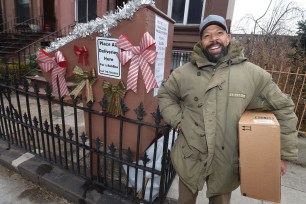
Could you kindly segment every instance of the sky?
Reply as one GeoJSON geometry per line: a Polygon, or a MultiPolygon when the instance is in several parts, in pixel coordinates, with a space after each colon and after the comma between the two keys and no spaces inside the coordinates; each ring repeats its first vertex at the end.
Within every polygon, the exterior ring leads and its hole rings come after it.
{"type": "MultiPolygon", "coordinates": [[[[232,25],[232,31],[234,31],[236,26],[239,25],[240,19],[241,19],[247,14],[252,14],[256,17],[259,17],[264,14],[265,11],[268,6],[270,1],[268,0],[235,0],[234,15],[233,14],[232,25]]],[[[290,2],[294,2],[302,8],[306,10],[306,0],[286,0],[284,1],[290,2]]],[[[304,12],[305,18],[304,16],[304,20],[306,20],[306,12],[304,12]]],[[[271,6],[273,7],[273,3],[276,1],[274,0],[273,1],[271,6]]],[[[293,26],[296,28],[295,24],[293,26]]]]}

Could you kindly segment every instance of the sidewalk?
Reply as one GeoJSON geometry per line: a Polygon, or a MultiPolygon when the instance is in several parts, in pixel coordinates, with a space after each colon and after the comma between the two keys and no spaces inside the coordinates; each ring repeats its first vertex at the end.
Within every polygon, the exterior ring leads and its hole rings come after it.
{"type": "MultiPolygon", "coordinates": [[[[288,165],[288,170],[286,174],[282,179],[281,194],[281,204],[306,204],[306,169],[300,166],[290,163],[288,165]]],[[[271,202],[262,202],[258,200],[242,196],[239,188],[232,193],[231,204],[260,204],[264,203],[267,204],[271,202]]],[[[175,204],[177,200],[178,196],[178,178],[176,177],[169,192],[167,197],[169,204],[175,204]]],[[[206,185],[203,190],[199,194],[196,204],[208,204],[208,200],[205,195],[206,189],[206,185]]]]}
{"type": "MultiPolygon", "coordinates": [[[[90,185],[83,179],[67,172],[40,159],[29,153],[27,153],[23,150],[12,147],[7,151],[7,144],[0,139],[0,164],[21,174],[25,178],[34,182],[50,191],[54,192],[74,203],[85,203],[92,204],[101,203],[124,204],[129,202],[112,193],[107,190],[101,191],[93,185],[90,185]]],[[[298,164],[288,163],[288,169],[286,174],[282,179],[282,191],[281,204],[302,204],[306,203],[306,138],[299,138],[299,146],[300,152],[298,164]]],[[[232,193],[232,204],[252,204],[269,203],[241,196],[239,188],[232,193]]],[[[170,189],[165,203],[173,204],[177,203],[178,193],[178,180],[177,176],[170,189]]],[[[199,194],[197,201],[197,204],[207,204],[208,201],[205,195],[205,187],[199,194]]]]}
{"type": "Polygon", "coordinates": [[[100,189],[102,188],[97,188],[93,185],[86,182],[86,180],[72,174],[48,163],[36,157],[32,154],[20,149],[16,148],[12,146],[8,151],[7,149],[7,145],[4,141],[0,140],[0,164],[9,169],[20,173],[22,177],[31,181],[46,189],[59,195],[74,203],[98,204],[99,203],[126,204],[131,203],[123,199],[107,190],[100,189]]]}
{"type": "Polygon", "coordinates": [[[24,178],[18,173],[10,170],[4,167],[0,163],[0,204],[34,204],[32,203],[41,204],[72,204],[71,202],[66,200],[65,198],[61,197],[56,194],[45,189],[24,178]]]}

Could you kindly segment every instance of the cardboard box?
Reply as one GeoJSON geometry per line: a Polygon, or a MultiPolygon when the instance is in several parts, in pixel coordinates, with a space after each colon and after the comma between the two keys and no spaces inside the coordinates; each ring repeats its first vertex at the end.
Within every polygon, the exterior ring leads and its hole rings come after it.
{"type": "Polygon", "coordinates": [[[280,126],[274,114],[269,112],[255,112],[247,111],[242,116],[239,122],[239,139],[240,161],[241,191],[242,195],[257,199],[279,203],[281,198],[281,175],[280,168],[281,164],[280,147],[280,126]]]}

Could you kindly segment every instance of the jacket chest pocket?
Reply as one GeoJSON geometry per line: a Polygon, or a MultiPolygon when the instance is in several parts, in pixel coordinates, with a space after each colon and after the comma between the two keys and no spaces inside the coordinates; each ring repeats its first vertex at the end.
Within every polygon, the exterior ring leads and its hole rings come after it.
{"type": "Polygon", "coordinates": [[[232,108],[237,107],[235,108],[241,109],[242,113],[244,111],[247,106],[247,95],[245,93],[241,92],[229,92],[228,96],[229,102],[230,107],[232,108]]]}

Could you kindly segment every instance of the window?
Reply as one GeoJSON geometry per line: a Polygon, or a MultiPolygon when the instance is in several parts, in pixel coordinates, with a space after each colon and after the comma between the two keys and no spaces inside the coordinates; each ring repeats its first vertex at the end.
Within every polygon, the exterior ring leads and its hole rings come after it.
{"type": "Polygon", "coordinates": [[[75,19],[78,22],[83,22],[81,23],[87,22],[91,20],[94,20],[97,16],[97,1],[95,0],[76,0],[75,3],[76,4],[75,9],[76,7],[75,14],[76,14],[75,19]]]}
{"type": "Polygon", "coordinates": [[[129,0],[116,0],[116,8],[119,7],[123,7],[123,5],[127,3],[129,0]]]}
{"type": "Polygon", "coordinates": [[[2,6],[0,2],[0,32],[2,32],[4,28],[3,27],[3,19],[2,6]]]}
{"type": "Polygon", "coordinates": [[[168,11],[168,15],[175,20],[177,24],[200,24],[204,11],[206,1],[202,0],[169,0],[168,11]]]}
{"type": "Polygon", "coordinates": [[[20,23],[25,21],[29,19],[30,19],[30,11],[29,2],[30,4],[29,0],[18,0],[14,1],[16,2],[16,12],[17,22],[20,23]]]}

